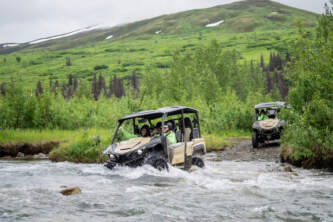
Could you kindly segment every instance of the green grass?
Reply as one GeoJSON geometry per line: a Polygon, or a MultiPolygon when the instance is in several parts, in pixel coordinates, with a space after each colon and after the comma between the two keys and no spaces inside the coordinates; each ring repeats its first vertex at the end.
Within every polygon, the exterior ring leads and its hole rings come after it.
{"type": "Polygon", "coordinates": [[[225,138],[213,135],[205,135],[203,136],[205,140],[206,148],[207,152],[217,151],[221,151],[225,149],[227,147],[229,147],[233,144],[225,139],[227,138],[225,138]]]}
{"type": "MultiPolygon", "coordinates": [[[[4,143],[13,142],[33,142],[56,141],[64,141],[68,143],[76,140],[80,138],[85,131],[84,129],[78,130],[51,130],[45,129],[41,130],[29,129],[12,129],[8,130],[0,130],[0,142],[4,143]]],[[[111,130],[101,129],[88,129],[87,131],[88,135],[95,135],[97,134],[104,138],[111,138],[111,130]]]]}
{"type": "Polygon", "coordinates": [[[60,145],[56,148],[51,151],[49,156],[51,160],[56,161],[66,161],[86,163],[104,162],[105,158],[102,153],[110,142],[111,140],[111,130],[103,129],[96,129],[93,128],[85,130],[83,129],[75,130],[46,130],[48,129],[40,130],[33,130],[29,129],[21,130],[0,130],[0,142],[4,143],[15,142],[38,142],[57,141],[61,141],[60,145]]]}
{"type": "Polygon", "coordinates": [[[203,136],[205,140],[207,152],[217,151],[221,151],[225,149],[226,147],[230,147],[232,146],[232,142],[229,140],[227,139],[234,138],[250,138],[250,133],[245,131],[239,130],[232,130],[224,132],[220,135],[211,135],[213,134],[207,135],[203,135],[203,136]]]}
{"type": "Polygon", "coordinates": [[[83,130],[85,129],[76,130],[50,130],[46,129],[42,130],[34,130],[30,129],[20,130],[0,130],[0,143],[21,142],[38,142],[57,141],[61,141],[60,145],[56,148],[51,151],[49,156],[51,160],[56,161],[66,161],[86,163],[104,162],[105,158],[102,153],[110,142],[111,140],[111,131],[104,129],[92,129],[83,130]]]}

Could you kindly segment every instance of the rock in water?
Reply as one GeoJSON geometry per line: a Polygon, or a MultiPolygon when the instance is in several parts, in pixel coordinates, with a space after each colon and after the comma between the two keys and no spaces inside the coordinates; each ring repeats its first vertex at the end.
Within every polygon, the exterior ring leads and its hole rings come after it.
{"type": "Polygon", "coordinates": [[[61,190],[60,193],[67,196],[70,195],[79,194],[81,193],[81,189],[80,188],[76,186],[77,187],[71,187],[61,190]]]}
{"type": "Polygon", "coordinates": [[[41,153],[33,155],[33,158],[36,159],[47,159],[47,155],[44,154],[44,153],[41,153]]]}
{"type": "Polygon", "coordinates": [[[284,168],[284,171],[287,172],[293,172],[292,168],[289,166],[288,166],[284,168]]]}
{"type": "Polygon", "coordinates": [[[18,152],[17,154],[17,158],[18,156],[20,158],[25,156],[24,153],[20,152],[18,152]]]}

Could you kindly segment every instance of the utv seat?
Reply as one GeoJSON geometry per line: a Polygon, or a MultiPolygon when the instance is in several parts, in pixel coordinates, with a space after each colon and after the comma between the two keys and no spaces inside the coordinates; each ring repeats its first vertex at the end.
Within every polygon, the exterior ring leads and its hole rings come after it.
{"type": "Polygon", "coordinates": [[[181,132],[179,129],[177,132],[176,130],[176,138],[178,143],[182,141],[182,137],[181,132]]]}
{"type": "Polygon", "coordinates": [[[185,127],[185,137],[186,141],[191,141],[193,137],[192,132],[192,123],[190,119],[191,118],[186,117],[185,119],[184,117],[185,127]]]}

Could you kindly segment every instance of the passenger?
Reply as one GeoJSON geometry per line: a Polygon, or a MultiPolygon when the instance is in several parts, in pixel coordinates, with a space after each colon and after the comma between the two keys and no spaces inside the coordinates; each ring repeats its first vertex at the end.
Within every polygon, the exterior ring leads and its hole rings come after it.
{"type": "Polygon", "coordinates": [[[259,121],[268,119],[268,115],[267,117],[265,110],[262,110],[260,113],[260,114],[258,118],[259,121]]]}
{"type": "Polygon", "coordinates": [[[149,126],[147,125],[143,125],[141,128],[140,133],[141,137],[149,137],[150,135],[149,126]]]}
{"type": "Polygon", "coordinates": [[[163,124],[160,122],[158,122],[153,130],[152,134],[156,136],[156,135],[160,135],[162,132],[161,125],[163,124]]]}
{"type": "Polygon", "coordinates": [[[176,135],[175,134],[172,130],[172,123],[169,122],[169,124],[168,122],[166,126],[165,124],[163,128],[165,135],[169,142],[169,146],[170,145],[177,143],[176,135]]]}

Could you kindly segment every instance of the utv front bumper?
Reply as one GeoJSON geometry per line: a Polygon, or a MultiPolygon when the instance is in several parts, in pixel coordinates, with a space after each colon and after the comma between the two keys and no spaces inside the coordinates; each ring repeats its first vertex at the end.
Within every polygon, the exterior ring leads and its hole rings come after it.
{"type": "Polygon", "coordinates": [[[134,167],[141,166],[143,163],[144,159],[144,155],[141,155],[136,152],[131,152],[133,153],[122,155],[113,155],[113,158],[109,158],[109,160],[103,165],[110,169],[112,169],[116,166],[125,166],[134,167]]]}
{"type": "Polygon", "coordinates": [[[281,129],[277,128],[273,128],[275,129],[265,130],[261,130],[260,132],[260,136],[262,139],[269,140],[275,140],[280,139],[281,133],[281,129]]]}

